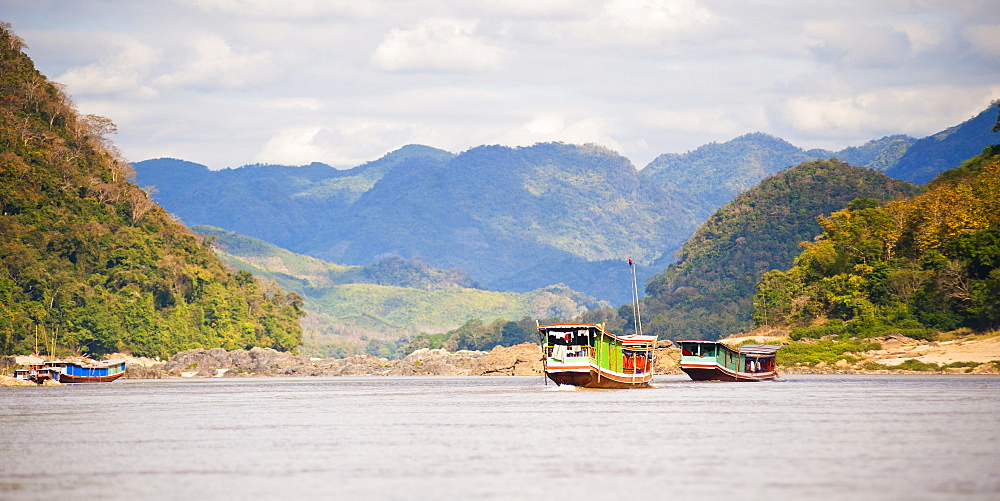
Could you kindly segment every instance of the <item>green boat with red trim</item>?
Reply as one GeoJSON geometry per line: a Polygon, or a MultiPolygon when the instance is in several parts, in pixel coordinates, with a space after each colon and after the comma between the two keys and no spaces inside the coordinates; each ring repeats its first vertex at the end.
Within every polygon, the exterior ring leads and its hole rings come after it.
{"type": "Polygon", "coordinates": [[[588,388],[633,388],[648,387],[653,376],[652,363],[656,336],[638,335],[616,335],[608,332],[600,324],[555,324],[537,326],[543,340],[545,373],[547,378],[559,385],[569,385],[588,388]]]}

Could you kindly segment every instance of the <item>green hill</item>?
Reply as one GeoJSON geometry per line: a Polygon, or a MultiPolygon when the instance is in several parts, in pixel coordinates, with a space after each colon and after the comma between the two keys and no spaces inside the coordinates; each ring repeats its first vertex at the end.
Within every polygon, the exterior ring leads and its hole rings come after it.
{"type": "Polygon", "coordinates": [[[715,212],[684,245],[678,261],[648,281],[644,317],[647,321],[646,331],[670,339],[714,339],[749,329],[752,325],[752,299],[757,281],[768,270],[787,268],[799,251],[799,242],[811,239],[822,231],[816,217],[842,208],[858,196],[886,200],[918,191],[912,184],[891,179],[876,171],[832,160],[803,163],[772,176],[715,212]]]}
{"type": "Polygon", "coordinates": [[[23,44],[6,23],[0,27],[0,221],[0,353],[77,352],[98,355],[120,351],[149,356],[167,356],[181,350],[197,347],[243,348],[260,345],[290,351],[301,343],[299,296],[263,285],[246,272],[230,274],[208,245],[149,199],[148,193],[128,180],[134,173],[106,137],[116,129],[109,119],[78,115],[68,97],[35,69],[32,61],[22,53],[23,44]]]}
{"type": "Polygon", "coordinates": [[[304,320],[306,344],[314,351],[331,356],[366,351],[382,354],[378,348],[421,333],[444,333],[474,318],[490,323],[499,319],[574,317],[603,305],[586,296],[561,285],[520,293],[481,290],[461,270],[441,270],[418,261],[407,261],[397,257],[389,257],[367,266],[342,266],[288,251],[260,240],[208,226],[194,226],[195,230],[209,238],[221,259],[231,266],[273,280],[284,289],[300,294],[309,314],[304,320]]]}
{"type": "Polygon", "coordinates": [[[757,289],[754,317],[758,324],[803,326],[792,337],[817,337],[825,335],[872,335],[891,331],[931,340],[937,331],[948,331],[961,327],[977,330],[1000,328],[1000,146],[992,146],[979,156],[936,177],[922,194],[881,204],[862,200],[819,220],[824,231],[816,240],[803,243],[804,249],[787,271],[775,270],[765,274],[757,289]],[[828,318],[826,325],[807,327],[828,318]]]}

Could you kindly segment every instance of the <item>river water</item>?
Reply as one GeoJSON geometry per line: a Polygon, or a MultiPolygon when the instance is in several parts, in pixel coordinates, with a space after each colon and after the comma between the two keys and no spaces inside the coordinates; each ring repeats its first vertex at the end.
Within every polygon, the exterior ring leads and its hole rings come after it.
{"type": "Polygon", "coordinates": [[[541,377],[270,378],[178,380],[120,380],[112,384],[0,389],[0,499],[251,499],[316,497],[342,499],[733,499],[1000,499],[1000,377],[994,376],[786,376],[777,381],[758,383],[695,383],[682,376],[657,376],[654,388],[637,390],[583,390],[543,384],[541,377]]]}

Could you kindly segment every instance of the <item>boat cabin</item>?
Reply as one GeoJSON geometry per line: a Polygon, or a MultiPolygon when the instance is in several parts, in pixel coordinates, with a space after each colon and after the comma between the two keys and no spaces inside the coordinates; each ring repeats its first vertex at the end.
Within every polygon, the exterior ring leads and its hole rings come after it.
{"type": "Polygon", "coordinates": [[[537,327],[542,338],[546,377],[557,383],[588,387],[617,388],[647,386],[652,376],[652,360],[655,336],[620,336],[605,331],[602,325],[582,324],[556,324],[537,327]]]}
{"type": "Polygon", "coordinates": [[[777,376],[775,363],[776,353],[780,347],[776,345],[745,345],[734,348],[716,341],[689,341],[678,341],[677,345],[681,348],[681,369],[695,380],[750,381],[772,379],[777,376]]]}

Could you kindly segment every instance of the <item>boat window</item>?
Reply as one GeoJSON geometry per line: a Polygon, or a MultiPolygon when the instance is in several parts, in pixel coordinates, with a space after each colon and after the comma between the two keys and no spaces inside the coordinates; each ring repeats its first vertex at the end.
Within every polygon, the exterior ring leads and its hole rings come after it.
{"type": "Polygon", "coordinates": [[[700,357],[715,357],[715,346],[711,345],[700,345],[700,357]]]}

